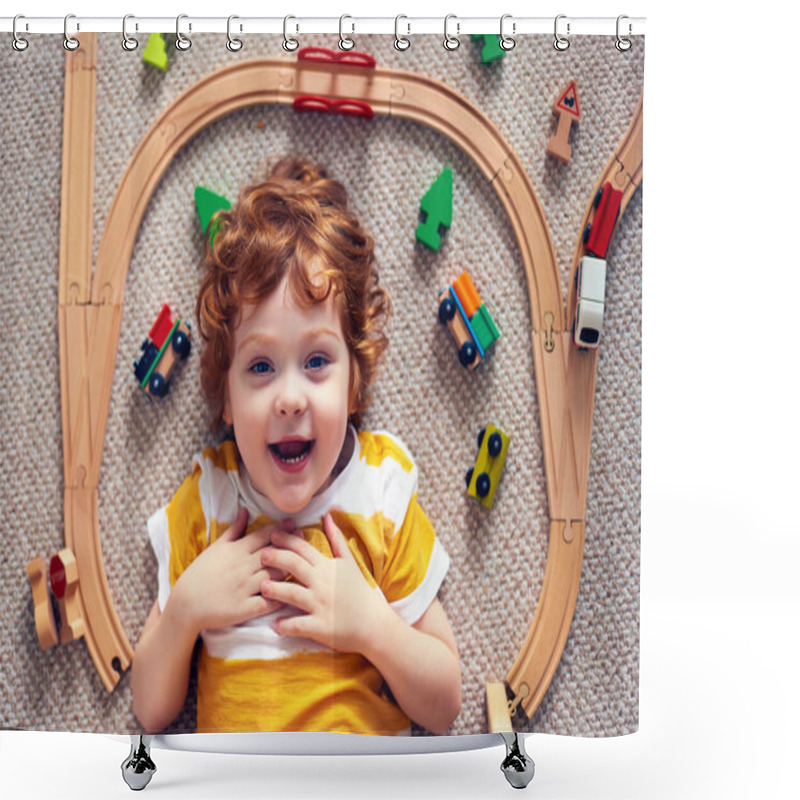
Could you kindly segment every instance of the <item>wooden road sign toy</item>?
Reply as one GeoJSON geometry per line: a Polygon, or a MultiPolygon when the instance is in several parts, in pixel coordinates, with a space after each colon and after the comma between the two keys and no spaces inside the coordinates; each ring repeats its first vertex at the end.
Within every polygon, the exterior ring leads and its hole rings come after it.
{"type": "MultiPolygon", "coordinates": [[[[119,183],[105,223],[92,272],[92,209],[96,35],[80,34],[80,50],[66,53],[61,242],[59,270],[59,317],[64,474],[65,544],[74,554],[80,576],[75,599],[85,626],[84,638],[106,689],[111,692],[130,663],[132,650],[113,607],[100,549],[97,514],[97,488],[122,316],[126,280],[137,233],[149,201],[171,160],[197,133],[221,117],[248,106],[267,104],[292,105],[297,97],[308,95],[364,102],[377,114],[415,121],[445,135],[471,158],[492,186],[512,224],[526,276],[550,530],[544,580],[529,632],[505,679],[510,717],[520,706],[530,719],[541,701],[556,671],[572,622],[581,574],[593,407],[598,350],[577,350],[570,341],[574,314],[574,276],[585,248],[579,235],[569,280],[569,295],[565,305],[555,251],[543,210],[524,167],[498,129],[471,103],[442,83],[412,72],[275,58],[237,61],[211,73],[179,96],[160,116],[140,141],[119,183]]],[[[605,168],[596,189],[608,182],[621,194],[621,214],[642,180],[642,106],[640,101],[627,133],[605,168]]],[[[34,566],[32,583],[41,597],[41,564],[34,566]]],[[[587,224],[593,209],[588,207],[583,222],[587,224]]]]}
{"type": "Polygon", "coordinates": [[[568,163],[572,155],[572,148],[569,142],[569,136],[573,123],[577,124],[581,115],[576,82],[572,80],[553,105],[553,113],[558,117],[558,123],[555,135],[549,140],[546,151],[551,156],[563,163],[568,163]]]}

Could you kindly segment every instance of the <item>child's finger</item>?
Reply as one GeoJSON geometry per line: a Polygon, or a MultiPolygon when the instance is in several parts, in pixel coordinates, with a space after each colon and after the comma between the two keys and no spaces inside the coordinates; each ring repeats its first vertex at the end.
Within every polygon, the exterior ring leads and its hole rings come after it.
{"type": "Polygon", "coordinates": [[[245,617],[245,621],[274,612],[284,604],[277,601],[266,598],[259,593],[248,598],[244,605],[245,617]]]}
{"type": "Polygon", "coordinates": [[[269,600],[281,602],[283,604],[292,606],[302,611],[311,613],[313,609],[313,595],[309,590],[299,584],[286,582],[277,582],[266,580],[261,583],[261,592],[262,596],[269,600]]]}
{"type": "Polygon", "coordinates": [[[277,523],[265,526],[249,533],[246,538],[246,543],[248,552],[255,553],[264,547],[272,543],[274,533],[278,531],[290,533],[296,530],[294,523],[291,519],[286,519],[277,523]]]}
{"type": "Polygon", "coordinates": [[[246,527],[248,519],[248,512],[246,508],[241,508],[235,519],[222,534],[217,541],[235,541],[241,537],[246,527]]]}
{"type": "Polygon", "coordinates": [[[334,557],[341,558],[352,557],[346,540],[340,529],[333,520],[332,515],[328,511],[323,520],[323,524],[325,532],[331,546],[334,557]]]}
{"type": "Polygon", "coordinates": [[[249,577],[244,587],[247,593],[247,596],[262,595],[262,587],[265,582],[274,580],[279,583],[283,582],[285,578],[273,578],[269,570],[261,569],[249,577]]]}
{"type": "Polygon", "coordinates": [[[264,547],[260,554],[260,563],[263,567],[276,568],[290,574],[303,584],[309,585],[313,576],[314,570],[307,560],[297,553],[290,550],[277,547],[264,547]]]}
{"type": "Polygon", "coordinates": [[[270,545],[273,539],[273,535],[276,530],[274,526],[270,525],[250,532],[243,541],[243,545],[250,554],[255,554],[266,546],[270,545]]]}
{"type": "Polygon", "coordinates": [[[308,638],[318,641],[319,634],[318,629],[318,624],[312,615],[307,614],[277,619],[273,624],[274,631],[282,636],[308,638]]]}
{"type": "Polygon", "coordinates": [[[311,565],[318,565],[325,557],[308,542],[305,539],[301,533],[292,534],[276,529],[272,538],[272,543],[277,547],[281,549],[293,551],[303,558],[311,565]]]}
{"type": "Polygon", "coordinates": [[[273,567],[268,568],[264,568],[268,576],[271,580],[280,581],[284,581],[289,574],[283,570],[273,567]]]}

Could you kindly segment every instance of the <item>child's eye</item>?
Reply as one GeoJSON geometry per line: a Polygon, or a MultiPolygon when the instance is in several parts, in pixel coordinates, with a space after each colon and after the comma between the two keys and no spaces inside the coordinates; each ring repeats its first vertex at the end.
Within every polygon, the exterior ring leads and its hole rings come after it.
{"type": "Polygon", "coordinates": [[[322,368],[328,364],[329,360],[325,356],[321,355],[314,355],[309,358],[306,365],[308,369],[314,370],[318,370],[322,368]]]}
{"type": "Polygon", "coordinates": [[[257,361],[251,365],[248,369],[249,372],[256,374],[267,374],[273,370],[272,366],[266,361],[257,361]]]}

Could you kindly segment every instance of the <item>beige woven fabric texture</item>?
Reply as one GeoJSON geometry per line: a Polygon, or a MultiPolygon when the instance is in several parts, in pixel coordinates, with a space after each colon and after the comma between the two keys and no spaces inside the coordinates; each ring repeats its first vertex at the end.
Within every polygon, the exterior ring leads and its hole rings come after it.
{"type": "MultiPolygon", "coordinates": [[[[375,238],[381,275],[394,301],[390,350],[364,425],[391,430],[403,439],[419,464],[421,499],[453,561],[440,595],[460,645],[464,693],[453,733],[485,732],[484,683],[503,679],[519,651],[534,615],[547,560],[548,518],[525,277],[512,228],[493,189],[474,164],[448,140],[419,124],[384,118],[370,120],[297,113],[288,108],[258,106],[227,116],[201,133],[176,156],[147,206],[129,272],[99,489],[99,516],[104,564],[117,611],[129,639],[135,643],[156,594],[156,571],[144,521],[169,498],[189,469],[192,455],[211,441],[199,388],[196,352],[178,371],[168,398],[156,406],[137,388],[131,364],[162,302],[193,319],[202,242],[192,194],[199,183],[232,199],[282,154],[314,157],[347,186],[353,206],[375,238]],[[467,268],[503,333],[494,353],[475,375],[459,366],[453,341],[436,320],[436,293],[467,268]],[[507,466],[491,512],[465,495],[463,475],[476,456],[476,432],[491,421],[512,436],[507,466]],[[454,221],[438,254],[414,242],[420,199],[444,165],[454,172],[454,221]]],[[[38,646],[25,564],[37,555],[50,556],[63,546],[63,479],[57,307],[64,56],[59,36],[37,38],[25,54],[2,47],[0,180],[5,213],[0,227],[3,403],[0,419],[0,497],[7,519],[0,559],[0,728],[119,732],[136,731],[128,672],[112,694],[106,693],[83,641],[43,651],[38,646]]],[[[591,736],[627,734],[638,726],[639,625],[642,191],[638,192],[621,221],[609,253],[605,327],[599,359],[582,579],[572,629],[552,685],[534,718],[516,720],[520,730],[591,736]]],[[[414,36],[409,52],[397,53],[389,36],[358,36],[356,48],[372,53],[380,65],[412,70],[449,84],[482,110],[499,128],[526,167],[546,214],[561,268],[564,291],[581,218],[599,175],[626,130],[642,89],[644,43],[622,55],[610,37],[579,37],[565,53],[555,53],[549,36],[522,37],[500,65],[480,64],[477,44],[465,39],[457,52],[445,52],[438,37],[414,36]],[[571,78],[578,83],[583,120],[572,132],[573,160],[562,166],[545,155],[546,142],[556,129],[551,105],[571,78]]],[[[242,53],[229,54],[220,35],[197,35],[189,52],[170,51],[170,67],[164,75],[120,48],[119,35],[101,35],[98,60],[94,232],[95,254],[116,187],[138,141],[168,104],[197,79],[237,58],[286,57],[278,37],[246,37],[242,53]]],[[[193,729],[192,699],[171,730],[193,729]]],[[[335,37],[304,37],[302,44],[336,45],[335,37]]]]}

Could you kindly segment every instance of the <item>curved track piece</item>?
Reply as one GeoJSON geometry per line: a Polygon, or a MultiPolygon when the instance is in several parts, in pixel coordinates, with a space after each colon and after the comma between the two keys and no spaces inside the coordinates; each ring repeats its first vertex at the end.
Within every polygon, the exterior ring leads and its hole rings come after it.
{"type": "MultiPolygon", "coordinates": [[[[534,354],[537,365],[545,467],[551,518],[548,558],[542,589],[532,625],[506,680],[528,717],[532,716],[544,696],[559,663],[571,625],[578,593],[583,556],[585,515],[598,350],[577,350],[571,343],[571,318],[566,330],[554,335],[554,343],[549,352],[546,338],[534,332],[534,354]]],[[[593,191],[580,229],[582,233],[591,212],[596,190],[608,179],[623,192],[621,214],[642,180],[642,101],[641,97],[628,130],[593,191]]],[[[574,254],[570,280],[570,287],[584,249],[581,234],[574,254]]],[[[567,307],[572,308],[571,292],[567,307]]]]}

